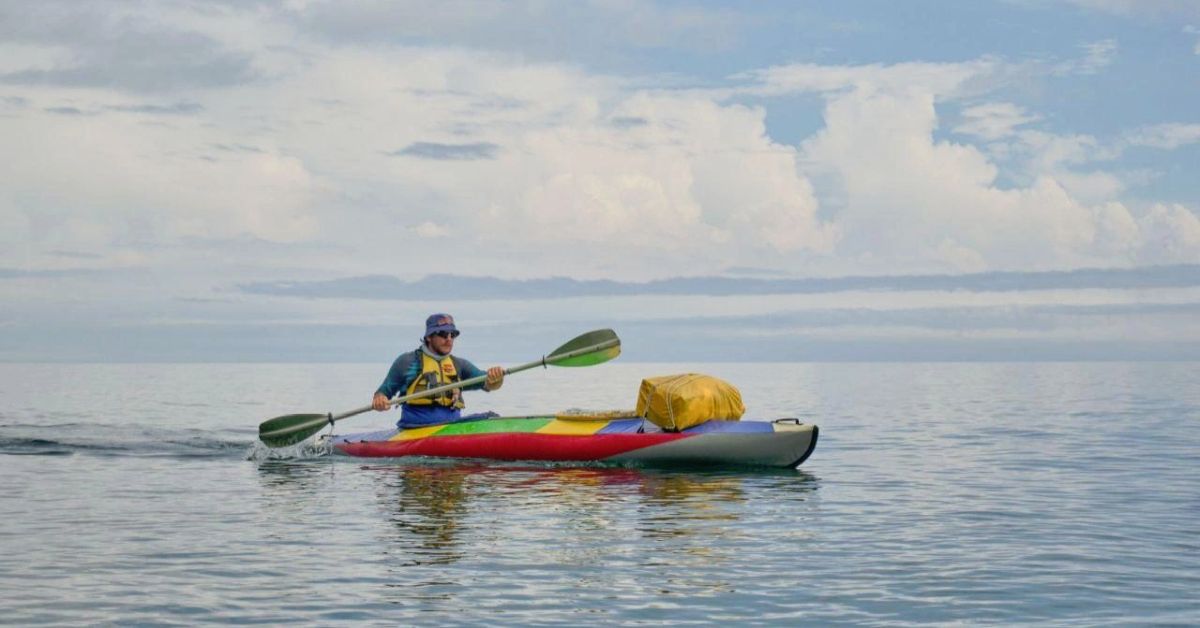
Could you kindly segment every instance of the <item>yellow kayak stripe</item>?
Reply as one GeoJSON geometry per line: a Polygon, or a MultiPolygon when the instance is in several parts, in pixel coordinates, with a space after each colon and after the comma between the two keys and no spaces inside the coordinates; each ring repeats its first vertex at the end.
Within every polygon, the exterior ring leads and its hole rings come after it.
{"type": "Polygon", "coordinates": [[[426,427],[406,429],[400,430],[400,432],[388,440],[390,441],[401,441],[425,438],[433,435],[448,426],[445,424],[426,427]]]}
{"type": "Polygon", "coordinates": [[[607,426],[610,421],[605,420],[587,421],[554,419],[535,432],[541,434],[562,435],[592,435],[607,426]]]}
{"type": "MultiPolygon", "coordinates": [[[[610,420],[596,420],[584,421],[572,419],[554,419],[548,421],[545,425],[535,431],[535,433],[555,435],[590,435],[594,434],[609,424],[610,420]]],[[[426,438],[437,434],[452,424],[444,424],[418,428],[404,429],[387,440],[391,441],[402,441],[426,438]]]]}

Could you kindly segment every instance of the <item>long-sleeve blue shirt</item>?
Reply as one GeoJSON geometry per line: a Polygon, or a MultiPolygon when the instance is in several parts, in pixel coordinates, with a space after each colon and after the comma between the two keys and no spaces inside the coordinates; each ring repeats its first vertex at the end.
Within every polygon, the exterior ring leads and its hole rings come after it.
{"type": "MultiPolygon", "coordinates": [[[[421,372],[421,354],[426,351],[422,345],[415,350],[401,354],[392,364],[385,378],[376,392],[384,395],[390,399],[397,394],[405,392],[421,372]]],[[[398,425],[407,426],[442,423],[460,418],[462,414],[458,408],[446,407],[438,404],[428,405],[411,405],[406,403],[402,405],[402,414],[398,425]]],[[[468,360],[451,355],[460,380],[464,380],[486,375],[485,371],[481,370],[468,360]]],[[[483,381],[478,383],[463,387],[463,390],[485,390],[483,381]]]]}

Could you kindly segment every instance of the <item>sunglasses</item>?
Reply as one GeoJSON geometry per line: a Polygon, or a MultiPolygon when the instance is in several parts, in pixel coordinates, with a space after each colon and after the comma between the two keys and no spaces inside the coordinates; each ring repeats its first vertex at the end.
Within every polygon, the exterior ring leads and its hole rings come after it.
{"type": "Polygon", "coordinates": [[[431,335],[437,336],[443,339],[447,339],[448,338],[452,339],[458,337],[461,333],[458,331],[439,331],[431,335]]]}

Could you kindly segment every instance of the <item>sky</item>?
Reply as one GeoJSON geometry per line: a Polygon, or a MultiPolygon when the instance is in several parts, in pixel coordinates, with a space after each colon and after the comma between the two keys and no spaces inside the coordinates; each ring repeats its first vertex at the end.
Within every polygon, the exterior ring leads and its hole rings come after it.
{"type": "Polygon", "coordinates": [[[623,337],[627,360],[1200,360],[1200,2],[1185,0],[862,1],[849,3],[636,1],[104,1],[0,2],[0,361],[385,361],[416,344],[426,314],[451,311],[465,330],[458,351],[479,360],[524,362],[593,327],[612,327],[623,337]]]}

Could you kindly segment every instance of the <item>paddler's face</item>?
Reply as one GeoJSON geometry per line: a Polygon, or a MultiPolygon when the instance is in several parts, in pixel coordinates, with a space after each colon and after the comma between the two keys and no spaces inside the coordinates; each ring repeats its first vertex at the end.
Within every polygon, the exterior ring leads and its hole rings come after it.
{"type": "Polygon", "coordinates": [[[442,355],[446,355],[452,352],[455,334],[448,332],[438,332],[428,337],[428,342],[431,349],[435,352],[442,355]]]}

